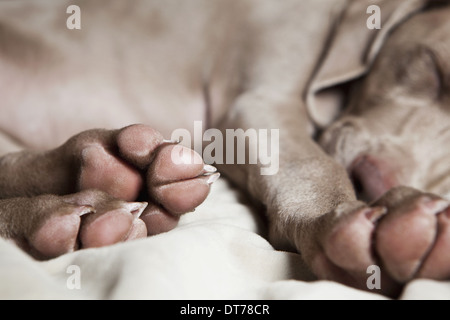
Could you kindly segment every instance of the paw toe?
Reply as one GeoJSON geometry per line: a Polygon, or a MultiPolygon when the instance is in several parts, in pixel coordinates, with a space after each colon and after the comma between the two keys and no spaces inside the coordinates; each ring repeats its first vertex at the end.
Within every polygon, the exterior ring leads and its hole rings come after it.
{"type": "Polygon", "coordinates": [[[414,277],[427,253],[432,246],[436,235],[437,214],[441,209],[441,200],[432,199],[427,196],[423,196],[393,210],[381,220],[376,233],[376,250],[382,262],[383,266],[392,277],[398,282],[405,283],[414,277]]]}
{"type": "Polygon", "coordinates": [[[46,259],[56,257],[65,253],[73,251],[78,248],[77,237],[81,219],[80,218],[82,215],[93,213],[93,208],[89,206],[76,206],[68,205],[59,208],[57,211],[53,212],[51,216],[44,221],[43,225],[30,237],[29,244],[32,248],[32,253],[38,258],[42,258],[46,259]]]}
{"type": "Polygon", "coordinates": [[[206,166],[199,154],[192,150],[182,146],[177,145],[175,146],[171,145],[161,149],[152,165],[149,169],[147,179],[148,183],[149,193],[154,198],[155,202],[163,207],[172,214],[177,215],[192,211],[205,200],[209,193],[211,184],[219,177],[219,173],[213,173],[216,169],[211,166],[206,166]]]}
{"type": "Polygon", "coordinates": [[[188,180],[180,181],[156,187],[152,191],[157,202],[172,214],[177,215],[193,211],[198,206],[207,198],[210,190],[210,184],[206,181],[210,178],[206,176],[188,180]]]}
{"type": "Polygon", "coordinates": [[[146,168],[151,162],[154,156],[154,151],[160,146],[163,141],[163,137],[161,133],[145,125],[137,124],[125,128],[120,131],[117,138],[117,143],[122,157],[141,170],[146,168]]]}
{"type": "Polygon", "coordinates": [[[83,149],[81,156],[82,161],[79,180],[79,190],[94,189],[98,189],[108,193],[114,197],[130,201],[136,199],[142,187],[142,177],[138,171],[122,160],[108,153],[104,147],[100,145],[90,145],[83,149]]]}
{"type": "Polygon", "coordinates": [[[147,203],[132,202],[128,202],[112,199],[104,203],[97,203],[97,210],[95,214],[83,216],[79,234],[80,243],[83,248],[100,247],[109,245],[129,239],[142,237],[142,234],[146,234],[146,230],[143,230],[144,224],[135,221],[137,221],[147,205],[147,203]]]}
{"type": "Polygon", "coordinates": [[[426,258],[420,270],[417,275],[418,278],[429,278],[437,280],[446,280],[450,279],[450,256],[448,253],[450,246],[450,207],[437,216],[438,223],[437,234],[433,247],[426,258]]]}
{"type": "Polygon", "coordinates": [[[146,226],[147,231],[147,235],[150,236],[166,232],[171,230],[175,228],[179,221],[179,216],[175,216],[169,213],[165,210],[157,206],[149,206],[145,211],[141,217],[144,222],[146,226]]]}
{"type": "Polygon", "coordinates": [[[151,185],[155,185],[194,178],[200,175],[204,172],[205,165],[200,155],[193,150],[180,145],[169,145],[161,148],[152,165],[148,171],[148,180],[151,185]]]}

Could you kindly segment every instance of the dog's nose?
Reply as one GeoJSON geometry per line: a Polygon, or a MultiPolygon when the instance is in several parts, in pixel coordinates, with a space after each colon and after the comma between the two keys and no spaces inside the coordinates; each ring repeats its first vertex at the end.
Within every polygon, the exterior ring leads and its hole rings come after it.
{"type": "Polygon", "coordinates": [[[359,198],[366,201],[370,202],[377,199],[390,189],[399,185],[398,174],[395,172],[394,165],[383,159],[373,155],[365,154],[357,157],[353,162],[350,168],[350,174],[359,198]]]}

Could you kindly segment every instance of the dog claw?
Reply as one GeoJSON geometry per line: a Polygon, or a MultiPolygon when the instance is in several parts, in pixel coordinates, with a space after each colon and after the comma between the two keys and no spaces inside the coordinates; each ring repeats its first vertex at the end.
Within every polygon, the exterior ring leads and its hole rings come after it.
{"type": "Polygon", "coordinates": [[[79,212],[78,211],[78,216],[80,216],[80,217],[90,213],[95,213],[96,210],[91,206],[87,205],[83,206],[81,206],[78,208],[79,212]]]}
{"type": "Polygon", "coordinates": [[[387,213],[387,208],[385,207],[375,207],[373,208],[369,208],[365,213],[366,217],[373,223],[374,223],[387,213]]]}
{"type": "Polygon", "coordinates": [[[210,185],[212,184],[219,179],[220,175],[220,173],[215,173],[211,175],[210,176],[207,181],[207,184],[210,185]]]}
{"type": "Polygon", "coordinates": [[[204,173],[215,173],[217,170],[218,169],[211,165],[205,165],[203,168],[204,173]]]}
{"type": "Polygon", "coordinates": [[[133,216],[136,220],[137,219],[141,216],[148,204],[147,202],[133,202],[125,204],[125,209],[129,211],[133,216]]]}
{"type": "Polygon", "coordinates": [[[177,140],[173,139],[163,139],[162,142],[164,144],[178,144],[181,142],[178,138],[177,140]]]}

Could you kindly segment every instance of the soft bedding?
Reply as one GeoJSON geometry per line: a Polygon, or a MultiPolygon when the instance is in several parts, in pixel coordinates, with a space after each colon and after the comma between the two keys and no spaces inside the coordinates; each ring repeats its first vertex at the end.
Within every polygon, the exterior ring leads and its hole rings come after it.
{"type": "MultiPolygon", "coordinates": [[[[244,200],[239,192],[221,178],[214,186],[208,199],[194,212],[183,217],[179,227],[169,232],[148,238],[102,248],[77,251],[49,261],[39,262],[32,259],[10,243],[0,239],[0,299],[214,299],[388,299],[375,292],[365,292],[327,281],[316,281],[303,264],[299,254],[274,250],[265,237],[264,222],[255,210],[244,200]]],[[[415,280],[406,287],[400,299],[450,299],[450,282],[441,282],[426,280],[415,280]]]]}

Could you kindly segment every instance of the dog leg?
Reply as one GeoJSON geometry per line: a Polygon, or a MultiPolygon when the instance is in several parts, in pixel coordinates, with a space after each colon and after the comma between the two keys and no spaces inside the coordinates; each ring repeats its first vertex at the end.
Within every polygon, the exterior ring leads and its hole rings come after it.
{"type": "Polygon", "coordinates": [[[106,193],[96,190],[87,190],[71,195],[63,196],[45,195],[30,197],[15,198],[0,200],[0,236],[11,240],[24,250],[37,259],[46,259],[55,257],[67,252],[73,251],[79,248],[97,247],[112,244],[121,241],[139,238],[146,236],[146,228],[144,222],[138,218],[148,204],[144,202],[127,202],[113,198],[106,193]],[[26,219],[22,218],[26,215],[26,219]]]}
{"type": "Polygon", "coordinates": [[[260,162],[256,165],[246,164],[220,165],[218,168],[265,206],[268,214],[271,241],[279,248],[291,247],[301,251],[312,240],[300,236],[308,230],[310,222],[335,209],[339,204],[357,202],[352,184],[344,168],[338,164],[326,154],[322,150],[313,140],[307,130],[309,124],[300,100],[296,98],[277,100],[262,94],[246,94],[238,99],[229,118],[222,124],[222,128],[241,128],[245,130],[253,128],[279,129],[279,155],[273,155],[279,157],[279,171],[273,175],[261,175],[262,166],[260,162]]]}

